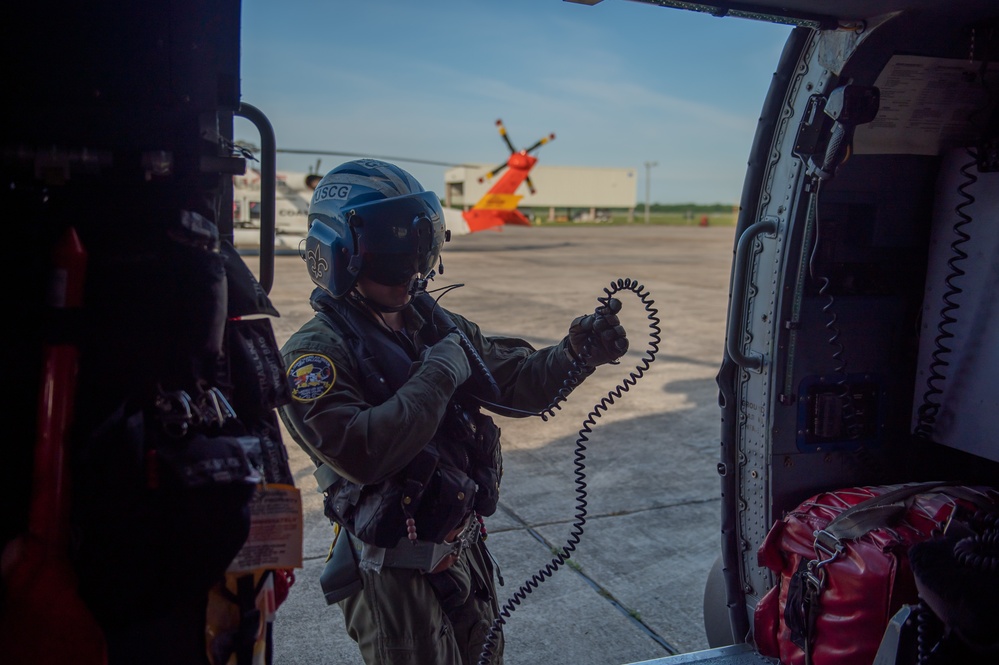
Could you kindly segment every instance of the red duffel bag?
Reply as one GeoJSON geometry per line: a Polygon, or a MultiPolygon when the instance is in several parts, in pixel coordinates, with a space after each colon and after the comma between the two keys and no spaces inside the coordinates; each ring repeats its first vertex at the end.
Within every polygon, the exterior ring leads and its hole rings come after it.
{"type": "Polygon", "coordinates": [[[890,619],[905,604],[915,604],[919,600],[906,552],[912,545],[942,534],[952,520],[968,521],[978,508],[999,506],[999,493],[993,489],[935,482],[898,485],[857,487],[821,493],[805,501],[772,527],[758,552],[758,563],[779,574],[778,583],[764,595],[754,612],[754,638],[760,654],[779,658],[784,665],[871,665],[890,619]]]}

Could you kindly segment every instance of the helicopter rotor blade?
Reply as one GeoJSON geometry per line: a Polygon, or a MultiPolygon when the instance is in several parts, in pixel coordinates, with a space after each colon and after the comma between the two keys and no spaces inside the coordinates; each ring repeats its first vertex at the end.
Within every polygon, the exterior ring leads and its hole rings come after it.
{"type": "Polygon", "coordinates": [[[510,139],[503,124],[501,119],[497,119],[496,122],[499,132],[502,138],[512,154],[517,152],[510,139]]]}
{"type": "Polygon", "coordinates": [[[406,157],[373,155],[368,153],[364,153],[303,149],[290,149],[276,148],[275,153],[307,155],[338,156],[360,158],[372,158],[392,162],[415,163],[451,167],[463,167],[467,168],[474,167],[474,164],[448,162],[406,157]]]}
{"type": "Polygon", "coordinates": [[[497,166],[492,169],[483,176],[479,178],[478,182],[482,183],[492,178],[500,172],[507,167],[507,161],[497,166]]]}
{"type": "MultiPolygon", "coordinates": [[[[505,143],[513,155],[518,152],[513,145],[500,118],[496,122],[499,132],[505,143]]],[[[528,154],[545,144],[555,139],[555,133],[550,134],[540,139],[529,148],[523,151],[518,151],[524,154],[528,154]]],[[[496,167],[477,180],[480,184],[492,178],[507,166],[507,162],[496,167]]],[[[525,180],[531,194],[535,194],[535,188],[529,176],[525,180]]]]}
{"type": "Polygon", "coordinates": [[[555,135],[556,134],[552,133],[547,136],[540,139],[537,142],[523,152],[528,154],[537,149],[543,145],[555,139],[555,135]]]}

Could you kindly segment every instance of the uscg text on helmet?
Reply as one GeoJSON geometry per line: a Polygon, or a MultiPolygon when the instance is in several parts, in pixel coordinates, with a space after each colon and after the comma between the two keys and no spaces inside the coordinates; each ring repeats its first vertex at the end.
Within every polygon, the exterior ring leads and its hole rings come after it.
{"type": "Polygon", "coordinates": [[[326,200],[344,200],[348,198],[351,190],[351,185],[331,183],[318,187],[315,192],[313,198],[313,202],[318,202],[326,200]]]}

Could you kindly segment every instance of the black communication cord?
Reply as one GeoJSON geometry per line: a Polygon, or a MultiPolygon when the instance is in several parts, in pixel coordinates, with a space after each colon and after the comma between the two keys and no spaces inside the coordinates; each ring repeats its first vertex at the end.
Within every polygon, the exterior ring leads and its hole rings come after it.
{"type": "Polygon", "coordinates": [[[956,281],[967,273],[959,266],[969,257],[962,247],[972,237],[963,229],[974,220],[963,210],[975,202],[974,196],[966,190],[979,180],[972,170],[978,163],[977,151],[971,148],[967,150],[970,160],[960,168],[965,180],[956,189],[964,200],[955,207],[955,213],[959,219],[952,227],[953,234],[958,238],[951,243],[951,256],[947,262],[950,271],[944,281],[948,288],[942,297],[943,305],[940,310],[931,362],[928,369],[930,375],[926,383],[927,388],[923,395],[923,401],[917,411],[917,426],[913,434],[921,439],[932,440],[935,431],[936,419],[941,407],[938,397],[944,392],[941,385],[947,379],[942,370],[949,366],[948,356],[954,349],[949,345],[954,337],[951,327],[958,321],[952,314],[961,306],[955,300],[963,291],[956,281]]]}
{"type": "MultiPolygon", "coordinates": [[[[605,296],[597,298],[601,307],[607,308],[611,298],[624,290],[632,293],[643,303],[649,322],[649,345],[640,361],[619,384],[598,402],[584,419],[575,444],[574,454],[576,507],[575,518],[566,543],[545,566],[523,583],[501,607],[500,614],[493,622],[485,638],[478,665],[488,665],[493,658],[501,628],[514,610],[522,603],[529,594],[565,564],[580,541],[587,512],[585,469],[584,461],[587,442],[597,419],[643,377],[656,358],[661,340],[660,318],[649,293],[642,284],[631,279],[617,279],[604,289],[605,296]]],[[[554,416],[568,396],[589,372],[586,363],[593,353],[588,342],[581,350],[561,388],[551,403],[537,413],[521,411],[490,402],[478,397],[481,404],[500,414],[504,412],[541,417],[545,421],[554,416]]],[[[455,286],[444,288],[446,293],[455,286]]]]}
{"type": "Polygon", "coordinates": [[[823,112],[834,120],[824,153],[820,161],[816,161],[817,154],[809,158],[808,173],[811,179],[809,210],[815,224],[815,237],[809,260],[809,275],[814,280],[820,282],[819,295],[827,300],[821,311],[827,316],[825,326],[830,335],[828,342],[832,350],[833,372],[836,377],[840,410],[839,418],[848,439],[856,439],[861,432],[862,425],[857,423],[856,410],[848,382],[847,365],[837,323],[838,318],[835,299],[831,290],[831,279],[817,270],[819,247],[827,234],[820,223],[818,205],[822,184],[834,178],[839,168],[851,156],[853,135],[857,126],[870,122],[875,118],[880,104],[880,91],[875,87],[847,83],[830,92],[823,112]]]}
{"type": "MultiPolygon", "coordinates": [[[[651,341],[647,352],[649,355],[635,369],[617,390],[610,394],[619,398],[646,372],[657,354],[661,340],[658,312],[645,287],[636,281],[627,278],[613,281],[609,288],[604,288],[605,296],[598,299],[602,307],[607,307],[610,299],[620,291],[630,291],[640,299],[648,315],[651,341]]],[[[501,415],[522,416],[536,416],[545,421],[554,416],[568,396],[589,372],[585,364],[593,354],[588,343],[581,349],[560,389],[553,400],[549,405],[537,412],[522,410],[492,402],[479,395],[474,396],[480,404],[501,415]]],[[[473,349],[469,348],[470,342],[462,336],[462,345],[470,355],[469,359],[474,368],[484,364],[473,349]]],[[[427,294],[442,292],[436,299],[435,307],[446,293],[465,284],[456,284],[428,291],[427,294]]],[[[459,329],[449,330],[461,334],[459,329]]],[[[609,364],[620,364],[619,360],[609,364]]],[[[608,403],[613,403],[613,398],[608,403]]]]}
{"type": "Polygon", "coordinates": [[[953,524],[943,536],[918,543],[910,549],[909,556],[920,599],[915,608],[916,624],[915,665],[960,662],[994,662],[999,646],[994,630],[994,594],[999,587],[999,512],[992,506],[979,508],[968,520],[953,524]]]}
{"type": "Polygon", "coordinates": [[[830,290],[831,280],[827,275],[820,273],[817,265],[820,245],[825,238],[824,228],[821,223],[817,205],[823,180],[816,179],[810,204],[815,223],[815,239],[809,260],[809,274],[812,279],[821,283],[817,294],[826,299],[826,304],[821,308],[826,317],[825,329],[831,334],[827,341],[832,350],[833,375],[836,379],[837,396],[841,410],[841,420],[844,424],[845,438],[852,439],[858,437],[863,426],[857,423],[856,410],[848,383],[847,364],[844,354],[845,348],[840,339],[841,332],[837,324],[838,320],[835,298],[830,290]]]}
{"type": "Polygon", "coordinates": [[[951,256],[946,263],[950,270],[944,281],[947,289],[943,296],[931,360],[928,370],[929,374],[921,404],[916,411],[917,423],[913,433],[916,438],[932,441],[935,434],[937,417],[942,406],[938,399],[943,392],[942,385],[947,377],[942,373],[950,364],[947,358],[954,350],[950,345],[954,335],[950,328],[958,321],[952,315],[961,307],[955,299],[963,292],[957,281],[967,273],[959,266],[969,258],[962,246],[972,238],[963,228],[975,220],[963,209],[975,203],[975,196],[968,191],[979,179],[972,170],[974,166],[984,171],[995,162],[988,159],[990,142],[995,145],[987,110],[993,107],[992,122],[999,111],[997,104],[997,92],[988,83],[988,72],[992,63],[988,55],[988,49],[995,46],[996,24],[991,22],[970,27],[969,61],[974,61],[976,54],[976,32],[981,31],[980,43],[985,47],[977,74],[966,78],[971,84],[981,86],[985,94],[984,101],[967,115],[967,122],[978,129],[981,135],[979,149],[969,147],[966,151],[970,161],[960,166],[960,173],[965,177],[956,190],[963,200],[953,209],[958,218],[951,230],[958,238],[951,243],[951,256]]]}

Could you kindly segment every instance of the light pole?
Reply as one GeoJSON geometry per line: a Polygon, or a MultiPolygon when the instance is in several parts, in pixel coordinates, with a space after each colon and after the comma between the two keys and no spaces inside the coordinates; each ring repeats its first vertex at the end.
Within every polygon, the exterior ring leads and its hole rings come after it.
{"type": "Polygon", "coordinates": [[[651,161],[652,162],[646,161],[644,164],[646,169],[645,190],[645,223],[649,225],[650,219],[650,172],[651,168],[657,166],[659,162],[651,161]]]}

